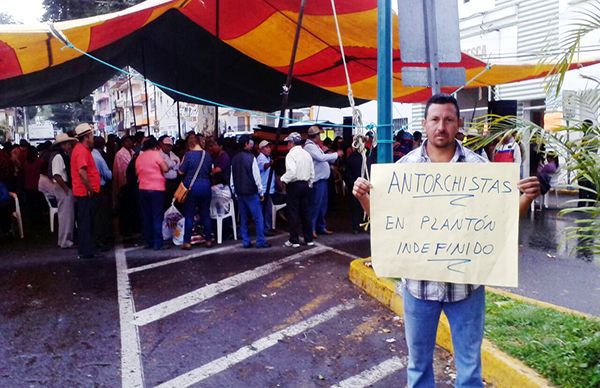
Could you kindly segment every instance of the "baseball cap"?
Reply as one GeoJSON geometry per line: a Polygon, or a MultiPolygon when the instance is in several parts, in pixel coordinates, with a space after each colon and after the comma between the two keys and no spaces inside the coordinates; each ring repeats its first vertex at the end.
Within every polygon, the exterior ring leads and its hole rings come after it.
{"type": "Polygon", "coordinates": [[[295,144],[299,144],[302,142],[302,138],[300,134],[297,132],[292,132],[283,140],[286,141],[291,141],[295,143],[295,144]]]}
{"type": "Polygon", "coordinates": [[[272,143],[266,140],[262,140],[259,144],[259,149],[260,149],[267,146],[268,145],[272,143]]]}

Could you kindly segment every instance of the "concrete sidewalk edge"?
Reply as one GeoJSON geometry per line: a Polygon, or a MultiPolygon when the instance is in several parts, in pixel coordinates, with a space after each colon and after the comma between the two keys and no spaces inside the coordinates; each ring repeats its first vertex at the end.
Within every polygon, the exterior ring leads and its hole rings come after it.
{"type": "MultiPolygon", "coordinates": [[[[552,385],[536,372],[517,359],[513,358],[500,350],[485,338],[482,347],[482,373],[485,380],[497,387],[547,387],[552,385]]],[[[395,282],[389,279],[376,277],[373,270],[364,264],[369,259],[359,259],[351,262],[349,272],[350,281],[389,308],[399,316],[403,316],[403,304],[401,296],[395,292],[395,282]]],[[[442,314],[437,334],[436,343],[452,353],[450,329],[446,317],[442,314]]]]}

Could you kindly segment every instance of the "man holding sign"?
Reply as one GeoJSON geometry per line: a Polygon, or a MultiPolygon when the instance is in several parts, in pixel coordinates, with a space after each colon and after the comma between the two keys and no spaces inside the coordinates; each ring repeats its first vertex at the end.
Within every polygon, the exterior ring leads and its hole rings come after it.
{"type": "MultiPolygon", "coordinates": [[[[373,171],[373,185],[362,177],[355,181],[353,193],[367,213],[371,213],[370,193],[377,201],[377,209],[384,208],[379,198],[399,193],[416,202],[417,206],[398,206],[385,213],[372,214],[372,231],[375,219],[382,228],[374,238],[380,238],[379,234],[406,236],[405,229],[411,226],[420,230],[422,239],[409,241],[395,241],[393,252],[400,267],[406,259],[417,258],[408,266],[421,267],[404,273],[423,274],[413,279],[403,279],[402,286],[406,338],[409,351],[407,378],[409,387],[434,387],[433,354],[438,323],[441,311],[447,316],[451,328],[457,374],[456,387],[482,387],[481,366],[481,345],[483,337],[485,308],[484,286],[469,283],[469,278],[487,278],[492,272],[470,274],[466,268],[488,262],[495,246],[485,243],[486,238],[505,239],[496,228],[496,221],[483,216],[476,218],[469,214],[478,199],[498,198],[518,206],[520,214],[526,214],[532,201],[540,194],[539,182],[535,176],[518,181],[517,188],[522,194],[518,199],[515,188],[510,185],[519,178],[496,179],[486,176],[465,175],[469,163],[485,163],[484,159],[464,147],[455,138],[462,124],[456,99],[442,93],[431,97],[426,105],[423,126],[428,138],[422,145],[400,159],[397,163],[468,163],[461,167],[441,166],[439,172],[429,175],[407,168],[403,174],[394,169],[389,180],[378,182],[373,171]],[[472,236],[472,243],[452,240],[452,234],[458,231],[464,236],[472,236]],[[428,204],[431,209],[445,209],[443,214],[426,214],[428,204]],[[449,240],[442,241],[444,236],[450,236],[449,240]]],[[[382,165],[381,172],[388,170],[394,166],[382,165]]],[[[490,209],[496,207],[495,203],[487,203],[490,209]]],[[[516,257],[516,239],[514,252],[516,257]]]]}

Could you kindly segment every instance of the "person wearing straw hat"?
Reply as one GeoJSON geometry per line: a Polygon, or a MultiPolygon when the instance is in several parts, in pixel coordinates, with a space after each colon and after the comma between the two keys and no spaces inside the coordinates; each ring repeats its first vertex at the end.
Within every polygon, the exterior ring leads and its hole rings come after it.
{"type": "Polygon", "coordinates": [[[75,219],[75,213],[74,211],[75,201],[72,190],[72,183],[70,165],[70,157],[73,145],[78,140],[65,133],[61,133],[57,135],[53,144],[54,152],[51,156],[49,162],[49,175],[52,179],[54,184],[54,195],[57,201],[58,229],[58,246],[61,248],[70,248],[74,245],[73,238],[75,219]]]}
{"type": "Polygon", "coordinates": [[[80,259],[99,258],[103,256],[95,253],[95,248],[93,238],[93,213],[96,206],[96,200],[100,190],[100,175],[93,158],[91,151],[93,147],[94,138],[92,125],[85,123],[81,123],[75,129],[75,134],[78,142],[74,147],[71,158],[71,170],[73,193],[76,201],[77,207],[78,243],[78,251],[80,259]]]}
{"type": "Polygon", "coordinates": [[[321,147],[322,143],[320,138],[321,130],[318,126],[313,125],[308,130],[308,138],[303,149],[308,152],[313,160],[315,176],[313,186],[311,193],[311,216],[313,239],[318,234],[322,234],[331,235],[333,232],[327,229],[326,220],[325,220],[328,207],[329,187],[329,179],[331,172],[331,168],[330,164],[334,163],[337,159],[343,155],[343,151],[339,150],[335,153],[325,154],[321,147]]]}

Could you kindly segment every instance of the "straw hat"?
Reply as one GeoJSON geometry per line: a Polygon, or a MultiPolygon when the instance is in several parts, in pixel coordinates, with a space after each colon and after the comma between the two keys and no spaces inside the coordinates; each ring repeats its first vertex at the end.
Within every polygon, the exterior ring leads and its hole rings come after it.
{"type": "Polygon", "coordinates": [[[311,126],[308,130],[308,135],[310,136],[317,135],[321,133],[321,129],[317,126],[311,126]]]}
{"type": "Polygon", "coordinates": [[[80,123],[75,129],[75,136],[78,138],[86,135],[92,132],[92,128],[93,129],[91,125],[87,123],[80,123]]]}
{"type": "Polygon", "coordinates": [[[77,141],[77,139],[69,136],[69,135],[65,133],[61,133],[56,136],[55,141],[53,145],[57,145],[66,142],[73,142],[77,141]]]}

